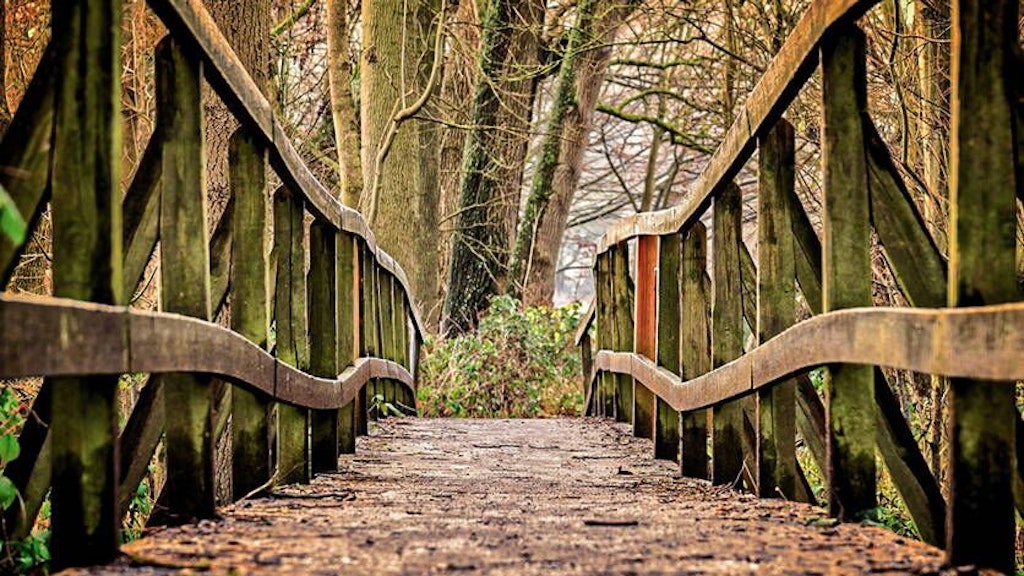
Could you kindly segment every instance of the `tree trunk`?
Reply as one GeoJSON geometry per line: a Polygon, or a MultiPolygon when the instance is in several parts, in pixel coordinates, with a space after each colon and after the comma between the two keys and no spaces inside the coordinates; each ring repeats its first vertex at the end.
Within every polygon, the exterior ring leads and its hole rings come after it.
{"type": "Polygon", "coordinates": [[[598,11],[596,0],[581,0],[578,6],[579,18],[577,25],[570,33],[568,48],[560,69],[552,114],[527,203],[527,207],[517,235],[512,271],[512,277],[519,280],[524,303],[531,305],[551,305],[555,287],[556,267],[570,208],[579,179],[581,162],[586,146],[594,110],[612,53],[609,43],[620,25],[636,7],[636,2],[618,3],[598,11]]]}
{"type": "Polygon", "coordinates": [[[381,167],[378,189],[373,190],[379,150],[396,113],[418,99],[423,89],[421,61],[432,61],[433,34],[422,26],[422,11],[434,4],[433,0],[375,0],[362,2],[363,48],[361,58],[361,131],[363,178],[367,190],[359,202],[364,215],[374,212],[371,218],[378,243],[394,257],[406,271],[415,297],[424,310],[431,311],[436,301],[438,239],[436,209],[437,197],[423,181],[420,127],[418,120],[403,121],[381,167]]]}
{"type": "Polygon", "coordinates": [[[343,204],[354,208],[358,207],[363,185],[362,164],[360,154],[360,137],[357,113],[352,87],[353,73],[349,52],[350,35],[348,13],[350,6],[349,0],[327,0],[327,35],[328,49],[327,53],[332,117],[339,168],[340,198],[343,204]]]}
{"type": "Polygon", "coordinates": [[[11,121],[12,117],[7,97],[6,90],[7,83],[6,64],[7,28],[6,24],[7,4],[6,0],[0,0],[0,139],[4,135],[11,121]]]}

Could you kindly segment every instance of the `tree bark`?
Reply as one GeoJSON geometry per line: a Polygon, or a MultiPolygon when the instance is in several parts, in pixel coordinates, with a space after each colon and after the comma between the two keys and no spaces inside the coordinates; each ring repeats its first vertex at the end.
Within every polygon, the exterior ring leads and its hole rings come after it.
{"type": "Polygon", "coordinates": [[[350,0],[327,0],[327,34],[328,50],[327,54],[332,118],[339,166],[340,198],[343,204],[357,209],[363,188],[362,164],[360,154],[360,134],[356,106],[352,89],[353,72],[349,54],[350,37],[348,11],[350,7],[350,0]]]}
{"type": "Polygon", "coordinates": [[[11,121],[12,117],[6,93],[7,79],[6,68],[7,25],[6,27],[7,0],[0,0],[0,138],[4,135],[11,121]]]}

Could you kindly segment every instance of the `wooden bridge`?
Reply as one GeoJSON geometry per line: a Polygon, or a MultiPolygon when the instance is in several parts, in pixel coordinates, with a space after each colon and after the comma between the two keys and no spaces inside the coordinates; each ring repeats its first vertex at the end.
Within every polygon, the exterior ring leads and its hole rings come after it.
{"type": "MultiPolygon", "coordinates": [[[[813,502],[814,496],[794,455],[798,432],[826,479],[830,514],[840,520],[859,520],[876,508],[876,451],[892,477],[923,541],[945,549],[948,563],[1014,570],[1015,510],[1024,504],[1021,418],[1015,406],[1015,381],[1024,379],[1024,305],[1016,278],[1017,202],[1024,199],[1019,147],[1017,2],[955,1],[949,260],[938,251],[866,111],[865,38],[854,22],[877,2],[865,0],[814,0],[764,75],[682,206],[619,221],[602,239],[595,267],[597,296],[579,333],[589,414],[630,423],[626,431],[654,441],[625,441],[608,420],[535,424],[541,443],[503,423],[388,422],[378,435],[360,441],[370,460],[350,456],[382,401],[414,411],[417,356],[423,329],[400,266],[381,249],[360,214],[342,207],[304,165],[263,97],[198,0],[148,0],[170,33],[156,50],[158,126],[124,198],[120,190],[119,1],[54,2],[52,43],[0,149],[0,183],[35,222],[48,202],[53,205],[53,298],[0,297],[0,378],[46,377],[20,440],[23,455],[5,469],[22,498],[3,518],[9,539],[28,533],[48,492],[51,496],[53,565],[57,568],[107,563],[118,557],[121,514],[163,438],[168,474],[158,501],[160,521],[181,524],[216,517],[214,446],[230,423],[232,501],[273,492],[277,497],[234,504],[220,523],[188,525],[131,547],[209,540],[213,558],[230,558],[239,545],[213,537],[230,533],[240,514],[274,525],[274,502],[303,498],[302,522],[285,523],[267,538],[311,540],[299,525],[337,514],[362,473],[404,492],[402,524],[450,551],[441,566],[383,558],[387,547],[347,555],[355,572],[489,569],[487,562],[465,559],[489,546],[483,542],[450,548],[437,516],[479,527],[487,508],[431,506],[461,474],[470,493],[578,497],[577,522],[547,524],[567,543],[587,527],[590,555],[604,554],[603,542],[631,541],[623,563],[582,560],[534,565],[536,571],[753,571],[760,565],[752,550],[777,549],[775,571],[922,571],[936,568],[937,551],[849,525],[827,535],[853,545],[842,564],[842,546],[799,549],[784,544],[817,538],[809,507],[757,500],[692,479],[745,486],[762,498],[813,502]],[[950,467],[945,495],[929,469],[879,365],[951,378],[950,467]],[[794,133],[781,116],[818,68],[823,88],[824,235],[820,241],[794,193],[794,133]],[[206,78],[243,126],[231,141],[231,204],[212,237],[207,238],[200,82],[206,78]],[[759,175],[757,265],[741,239],[741,198],[732,180],[757,150],[759,175]],[[875,234],[911,308],[871,308],[871,232],[875,234]],[[400,455],[402,442],[460,428],[436,441],[432,459],[456,459],[459,450],[513,450],[514,458],[469,457],[440,473],[400,455]],[[161,312],[144,312],[126,305],[159,241],[161,312]],[[151,375],[122,431],[116,407],[120,375],[151,375]],[[268,164],[283,184],[273,193],[273,252],[267,257],[268,164]],[[822,403],[806,374],[828,366],[827,402],[822,403]],[[615,465],[574,469],[566,463],[582,453],[615,465]],[[559,493],[533,481],[569,467],[559,493]],[[874,545],[897,564],[872,564],[863,555],[874,545]],[[212,322],[230,297],[230,329],[212,322]],[[794,325],[798,301],[819,315],[794,325]],[[748,330],[758,342],[744,353],[748,330]],[[804,563],[816,549],[818,569],[804,563]],[[706,519],[711,535],[693,527],[706,519]],[[724,497],[736,506],[709,506],[724,497]]],[[[357,513],[381,516],[368,542],[395,537],[380,509],[394,502],[379,498],[357,513]]],[[[5,285],[22,248],[2,241],[0,255],[5,285]]],[[[337,550],[355,545],[352,527],[331,533],[337,550]]],[[[505,548],[539,554],[541,549],[513,540],[505,548]]],[[[525,565],[509,559],[501,570],[518,574],[525,565]]],[[[335,563],[341,556],[308,556],[335,563]]]]}

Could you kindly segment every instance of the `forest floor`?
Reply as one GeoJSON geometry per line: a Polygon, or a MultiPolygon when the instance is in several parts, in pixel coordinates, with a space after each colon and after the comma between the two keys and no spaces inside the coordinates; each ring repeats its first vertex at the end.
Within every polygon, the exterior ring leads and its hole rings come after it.
{"type": "Polygon", "coordinates": [[[762,500],[702,481],[680,478],[676,464],[653,460],[651,441],[632,438],[626,426],[595,419],[522,420],[458,420],[392,419],[378,424],[369,436],[359,439],[357,454],[341,458],[339,472],[318,476],[311,485],[282,487],[270,497],[240,502],[222,509],[223,519],[189,526],[152,530],[145,538],[124,546],[125,554],[115,565],[68,574],[153,574],[206,572],[236,574],[747,574],[939,573],[944,562],[940,550],[875,527],[830,522],[820,508],[774,500],[762,500]]]}

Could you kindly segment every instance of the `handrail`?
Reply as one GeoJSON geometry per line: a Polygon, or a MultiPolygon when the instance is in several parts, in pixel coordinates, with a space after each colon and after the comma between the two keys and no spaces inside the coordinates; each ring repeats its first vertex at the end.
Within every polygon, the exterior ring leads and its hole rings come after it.
{"type": "Polygon", "coordinates": [[[1024,307],[1023,303],[958,309],[912,309],[854,308],[816,316],[798,324],[739,358],[715,370],[688,381],[640,354],[602,350],[596,351],[590,381],[594,381],[602,371],[634,377],[677,412],[702,410],[776,384],[788,377],[819,366],[834,364],[869,364],[933,374],[953,378],[972,378],[990,380],[1024,380],[1024,364],[1018,361],[1024,354],[1024,307]],[[907,338],[882,338],[880,334],[900,334],[907,338]]]}
{"type": "MultiPolygon", "coordinates": [[[[240,122],[257,131],[264,141],[276,172],[292,191],[303,196],[314,213],[338,229],[354,234],[365,241],[382,267],[396,277],[408,296],[410,303],[414,303],[405,270],[390,255],[377,245],[376,238],[366,221],[359,212],[341,204],[316,177],[301,158],[278,121],[270,103],[260,90],[200,0],[146,0],[150,6],[168,29],[175,40],[195,50],[204,62],[204,74],[217,94],[230,108],[240,122]]],[[[425,334],[425,327],[418,307],[413,304],[411,308],[419,335],[425,334]]]]}
{"type": "Polygon", "coordinates": [[[677,232],[706,210],[711,198],[736,175],[755,150],[756,138],[767,132],[783,114],[813,72],[818,62],[818,47],[829,31],[838,25],[855,20],[872,8],[880,0],[814,0],[804,14],[753,90],[703,171],[684,196],[682,204],[668,209],[641,213],[621,219],[612,224],[598,241],[596,254],[605,253],[608,248],[626,240],[644,235],[659,235],[677,232]]]}

